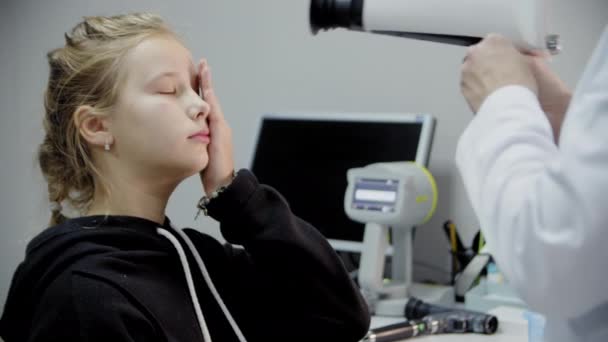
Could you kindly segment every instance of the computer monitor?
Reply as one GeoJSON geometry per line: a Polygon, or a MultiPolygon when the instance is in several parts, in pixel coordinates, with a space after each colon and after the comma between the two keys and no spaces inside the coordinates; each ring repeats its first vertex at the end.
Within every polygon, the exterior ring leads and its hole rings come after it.
{"type": "Polygon", "coordinates": [[[266,114],[261,118],[251,168],[261,183],[274,187],[285,197],[294,213],[314,226],[327,238],[336,250],[348,252],[360,252],[364,229],[364,225],[350,220],[344,212],[344,196],[347,185],[346,171],[351,168],[362,167],[376,162],[414,161],[427,166],[434,133],[435,119],[427,114],[338,113],[290,114],[266,114]]]}

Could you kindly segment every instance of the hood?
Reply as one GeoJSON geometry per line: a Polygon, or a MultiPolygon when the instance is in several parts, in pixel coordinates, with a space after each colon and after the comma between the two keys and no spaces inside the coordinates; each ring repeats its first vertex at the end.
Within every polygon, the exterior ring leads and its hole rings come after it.
{"type": "MultiPolygon", "coordinates": [[[[9,292],[0,323],[0,336],[9,341],[25,341],[41,297],[52,282],[67,269],[80,260],[88,256],[124,249],[151,250],[167,250],[171,248],[167,241],[156,233],[157,223],[145,219],[125,216],[90,216],[70,219],[63,223],[46,229],[30,241],[27,247],[25,259],[18,267],[13,276],[9,292]]],[[[167,218],[162,226],[164,228],[171,226],[167,218]]]]}

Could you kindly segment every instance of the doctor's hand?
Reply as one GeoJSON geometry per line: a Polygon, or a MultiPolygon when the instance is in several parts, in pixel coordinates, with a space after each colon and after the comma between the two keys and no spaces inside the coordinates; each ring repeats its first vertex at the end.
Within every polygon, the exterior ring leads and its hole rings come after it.
{"type": "Polygon", "coordinates": [[[209,157],[208,165],[200,174],[201,179],[205,192],[208,194],[216,190],[220,187],[229,184],[232,179],[234,165],[232,139],[232,134],[231,129],[225,119],[218,100],[213,88],[210,71],[207,61],[203,59],[199,63],[199,80],[203,99],[210,105],[210,112],[207,118],[210,132],[210,142],[207,148],[209,157]]]}
{"type": "Polygon", "coordinates": [[[538,95],[540,104],[548,119],[552,127],[555,141],[558,141],[564,117],[567,111],[572,97],[572,93],[565,83],[550,69],[544,55],[530,55],[528,58],[529,65],[537,82],[538,88],[538,95]]]}
{"type": "Polygon", "coordinates": [[[490,34],[483,41],[469,49],[462,66],[461,77],[461,90],[473,112],[477,113],[480,107],[487,97],[500,88],[511,85],[520,85],[528,88],[537,95],[538,89],[536,80],[531,70],[526,56],[522,55],[507,38],[494,34],[490,34]]]}

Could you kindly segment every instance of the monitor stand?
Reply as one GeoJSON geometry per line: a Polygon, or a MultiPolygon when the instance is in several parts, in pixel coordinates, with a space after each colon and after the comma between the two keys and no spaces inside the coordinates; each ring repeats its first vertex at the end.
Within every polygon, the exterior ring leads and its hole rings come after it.
{"type": "Polygon", "coordinates": [[[358,278],[360,288],[374,315],[383,316],[404,317],[406,303],[409,297],[414,297],[425,302],[450,307],[454,305],[454,288],[449,286],[412,283],[413,249],[413,227],[402,228],[404,227],[392,228],[393,240],[392,278],[386,282],[383,276],[385,264],[386,253],[389,246],[388,236],[389,226],[369,222],[365,228],[358,278]]]}

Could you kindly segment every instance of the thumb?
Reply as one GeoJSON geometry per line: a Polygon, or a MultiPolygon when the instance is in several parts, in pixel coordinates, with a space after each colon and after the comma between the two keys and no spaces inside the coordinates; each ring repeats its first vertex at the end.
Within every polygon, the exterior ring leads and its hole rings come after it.
{"type": "Polygon", "coordinates": [[[550,60],[552,56],[551,55],[548,50],[542,49],[526,49],[524,50],[520,50],[521,53],[527,56],[541,58],[546,60],[550,60]]]}

